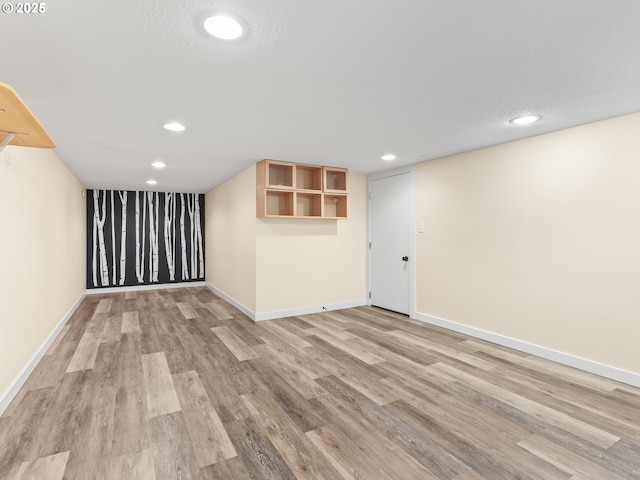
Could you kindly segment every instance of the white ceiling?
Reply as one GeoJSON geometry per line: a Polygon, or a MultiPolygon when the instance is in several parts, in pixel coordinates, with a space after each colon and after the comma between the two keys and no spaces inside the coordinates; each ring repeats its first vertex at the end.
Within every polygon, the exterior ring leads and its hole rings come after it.
{"type": "Polygon", "coordinates": [[[88,188],[149,189],[144,180],[155,177],[160,191],[205,192],[263,158],[347,167],[357,172],[368,173],[573,126],[640,110],[640,0],[234,0],[215,1],[171,0],[58,0],[46,2],[45,14],[0,14],[0,79],[15,88],[57,143],[57,154],[88,188]],[[240,18],[248,31],[243,39],[226,43],[205,34],[201,22],[212,12],[227,12],[240,18]],[[543,121],[527,127],[509,125],[508,119],[527,111],[543,114],[543,121]],[[188,125],[184,133],[166,132],[161,125],[175,119],[188,125]],[[168,164],[164,171],[151,171],[150,163],[160,157],[168,164]],[[379,157],[388,151],[398,154],[396,162],[383,162],[379,157]]]}

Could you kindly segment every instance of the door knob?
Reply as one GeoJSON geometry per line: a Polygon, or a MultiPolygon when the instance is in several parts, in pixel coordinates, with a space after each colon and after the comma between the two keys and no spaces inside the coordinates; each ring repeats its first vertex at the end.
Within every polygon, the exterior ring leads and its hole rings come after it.
{"type": "Polygon", "coordinates": [[[402,260],[406,262],[409,259],[408,256],[404,256],[403,255],[402,260]]]}

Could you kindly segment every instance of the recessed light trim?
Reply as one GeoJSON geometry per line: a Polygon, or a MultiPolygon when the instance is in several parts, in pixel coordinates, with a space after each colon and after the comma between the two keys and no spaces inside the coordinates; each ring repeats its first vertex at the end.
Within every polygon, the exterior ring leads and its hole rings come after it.
{"type": "Polygon", "coordinates": [[[224,40],[233,40],[239,38],[243,33],[243,27],[237,20],[227,15],[215,15],[208,18],[204,21],[204,27],[207,32],[216,38],[224,40]]]}
{"type": "Polygon", "coordinates": [[[528,114],[530,115],[525,115],[513,118],[508,121],[512,124],[517,125],[528,125],[534,123],[538,121],[542,118],[542,116],[537,114],[528,114]]]}
{"type": "Polygon", "coordinates": [[[181,132],[185,130],[186,128],[182,123],[176,122],[169,122],[163,125],[163,127],[167,130],[177,132],[181,132]]]}
{"type": "Polygon", "coordinates": [[[146,184],[151,185],[157,185],[158,182],[157,181],[153,179],[150,179],[146,181],[146,184]]]}
{"type": "Polygon", "coordinates": [[[397,156],[394,154],[392,154],[388,153],[390,154],[385,154],[381,156],[381,159],[385,161],[391,161],[396,160],[397,156]]]}
{"type": "Polygon", "coordinates": [[[166,167],[166,164],[158,159],[151,164],[151,166],[157,169],[162,169],[166,167]]]}

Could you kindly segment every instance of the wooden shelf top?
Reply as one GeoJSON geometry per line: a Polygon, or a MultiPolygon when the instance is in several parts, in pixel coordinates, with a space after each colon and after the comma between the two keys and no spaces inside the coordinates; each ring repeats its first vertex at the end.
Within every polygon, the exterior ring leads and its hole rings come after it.
{"type": "Polygon", "coordinates": [[[9,145],[42,148],[55,148],[55,143],[16,92],[10,85],[0,82],[0,143],[12,133],[16,134],[14,138],[9,142],[9,145]]]}

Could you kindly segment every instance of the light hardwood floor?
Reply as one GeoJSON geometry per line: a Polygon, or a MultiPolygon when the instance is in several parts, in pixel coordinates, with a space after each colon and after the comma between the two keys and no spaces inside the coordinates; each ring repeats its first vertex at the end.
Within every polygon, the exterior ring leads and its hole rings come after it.
{"type": "Polygon", "coordinates": [[[88,295],[0,420],[0,479],[118,479],[274,479],[395,479],[495,480],[500,479],[618,480],[640,478],[640,390],[531,356],[430,326],[384,310],[368,307],[255,323],[203,287],[88,295]]]}

